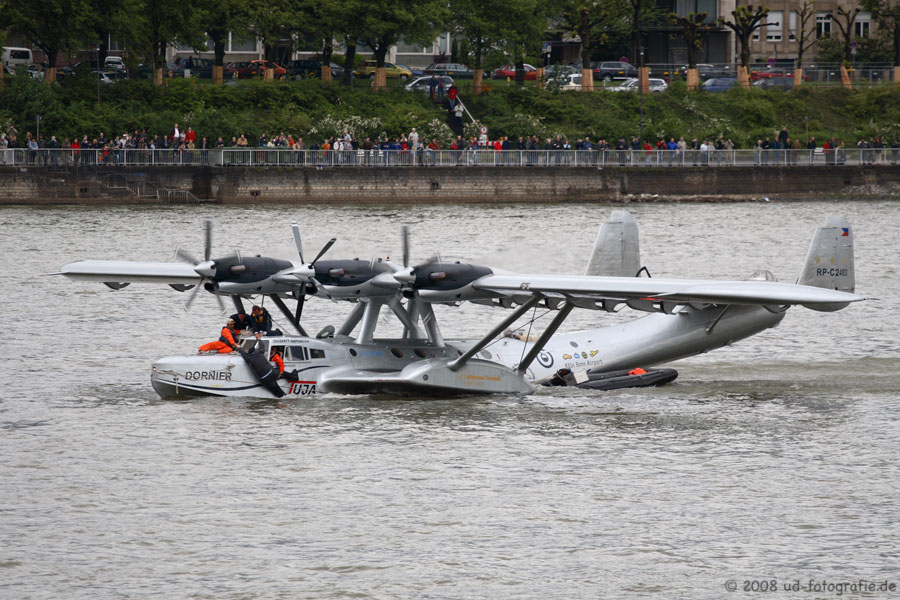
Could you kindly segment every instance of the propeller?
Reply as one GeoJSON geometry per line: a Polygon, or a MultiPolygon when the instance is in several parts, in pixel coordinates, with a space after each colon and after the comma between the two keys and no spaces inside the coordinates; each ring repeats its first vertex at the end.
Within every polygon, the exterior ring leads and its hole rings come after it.
{"type": "Polygon", "coordinates": [[[315,274],[315,265],[319,260],[336,242],[336,238],[330,238],[326,243],[313,260],[312,262],[306,265],[304,260],[300,230],[298,223],[294,220],[291,225],[294,239],[301,262],[307,267],[310,273],[308,277],[308,282],[304,283],[297,299],[296,319],[298,323],[300,319],[305,301],[306,296],[310,294],[314,294],[321,285],[316,279],[315,274]]]}
{"type": "Polygon", "coordinates": [[[396,271],[393,275],[396,280],[401,283],[401,294],[407,298],[412,298],[416,296],[417,292],[414,286],[417,278],[417,272],[434,263],[439,258],[434,254],[429,259],[422,263],[413,266],[409,266],[410,249],[409,248],[409,231],[408,226],[404,225],[401,230],[402,234],[402,251],[403,269],[396,271]]]}
{"type": "MultiPolygon", "coordinates": [[[[177,249],[175,255],[181,260],[194,266],[194,270],[201,278],[200,282],[196,285],[184,305],[185,311],[189,310],[200,288],[210,283],[214,285],[215,283],[216,266],[215,261],[211,260],[212,244],[212,219],[204,219],[204,261],[199,261],[190,253],[181,249],[177,249]]],[[[224,304],[220,296],[214,294],[221,311],[224,311],[224,304]]]]}

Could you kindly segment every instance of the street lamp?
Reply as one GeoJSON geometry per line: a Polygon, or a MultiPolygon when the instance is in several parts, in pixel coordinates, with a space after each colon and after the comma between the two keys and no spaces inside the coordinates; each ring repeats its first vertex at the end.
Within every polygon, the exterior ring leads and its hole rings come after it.
{"type": "Polygon", "coordinates": [[[639,72],[639,93],[640,97],[639,101],[640,109],[639,134],[639,140],[643,140],[643,136],[642,132],[644,123],[643,112],[644,90],[643,66],[644,62],[643,58],[644,56],[644,47],[640,45],[639,52],[639,58],[640,56],[639,64],[641,69],[639,72]]]}

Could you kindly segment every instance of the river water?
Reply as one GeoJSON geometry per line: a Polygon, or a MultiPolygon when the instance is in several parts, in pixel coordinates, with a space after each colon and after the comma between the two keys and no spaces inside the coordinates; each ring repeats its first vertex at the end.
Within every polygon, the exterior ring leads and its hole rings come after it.
{"type": "MultiPolygon", "coordinates": [[[[654,276],[741,278],[762,267],[791,282],[799,272],[813,231],[829,213],[846,215],[856,231],[857,290],[873,299],[831,314],[793,308],[780,326],[729,348],[679,362],[680,379],[664,388],[607,392],[549,389],[532,396],[435,400],[328,396],[279,402],[234,399],[160,400],[149,386],[149,362],[160,356],[181,353],[216,337],[222,320],[213,298],[201,294],[188,314],[181,308],[186,296],[167,288],[134,285],[121,291],[46,275],[79,258],[169,260],[177,246],[202,255],[201,219],[215,219],[214,256],[235,249],[294,259],[290,220],[301,221],[307,254],[337,235],[330,258],[400,254],[400,224],[410,224],[414,262],[433,253],[524,272],[582,273],[598,227],[615,207],[609,205],[365,207],[0,208],[3,307],[8,334],[0,352],[0,598],[717,598],[748,595],[775,580],[779,598],[837,598],[837,583],[864,580],[898,585],[900,409],[897,244],[900,214],[893,202],[847,200],[746,204],[648,204],[629,207],[641,227],[642,259],[654,276]],[[787,591],[785,585],[831,584],[832,588],[787,591]]],[[[440,308],[444,335],[478,335],[501,317],[485,307],[440,308]]],[[[310,330],[338,321],[346,306],[311,300],[304,317],[310,330]]],[[[576,310],[565,328],[584,328],[625,317],[576,310]]],[[[897,597],[900,591],[857,594],[845,587],[841,597],[897,597]]]]}

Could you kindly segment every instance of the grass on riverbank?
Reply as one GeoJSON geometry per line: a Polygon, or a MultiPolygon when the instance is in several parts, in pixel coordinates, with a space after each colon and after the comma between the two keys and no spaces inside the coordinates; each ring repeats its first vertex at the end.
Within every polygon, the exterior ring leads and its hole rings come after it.
{"type": "MultiPolygon", "coordinates": [[[[261,82],[244,80],[233,85],[214,86],[192,80],[170,80],[158,89],[145,80],[129,80],[103,86],[97,103],[97,86],[93,81],[69,82],[64,86],[49,86],[22,76],[5,79],[0,95],[0,130],[7,131],[12,124],[23,140],[25,131],[34,131],[40,114],[40,130],[47,137],[96,136],[101,130],[109,137],[146,128],[151,135],[168,133],[176,122],[214,140],[246,133],[252,144],[262,132],[271,135],[282,131],[303,137],[310,143],[349,129],[359,138],[406,133],[413,127],[426,136],[440,136],[445,143],[450,133],[445,124],[446,110],[421,94],[404,92],[399,85],[383,93],[375,93],[367,86],[345,87],[339,84],[310,81],[261,82]]],[[[892,141],[900,136],[900,87],[886,85],[851,91],[840,88],[802,87],[791,92],[734,89],[721,94],[689,93],[680,81],[665,92],[642,98],[636,94],[601,92],[589,94],[541,90],[534,86],[498,85],[482,96],[472,97],[465,82],[460,92],[472,114],[489,129],[490,137],[537,135],[542,138],[563,135],[573,141],[588,135],[592,140],[630,138],[643,131],[643,137],[653,139],[658,136],[714,139],[721,135],[746,148],[755,139],[771,135],[785,123],[791,135],[805,140],[807,131],[821,141],[831,136],[849,141],[876,135],[892,141]]]]}

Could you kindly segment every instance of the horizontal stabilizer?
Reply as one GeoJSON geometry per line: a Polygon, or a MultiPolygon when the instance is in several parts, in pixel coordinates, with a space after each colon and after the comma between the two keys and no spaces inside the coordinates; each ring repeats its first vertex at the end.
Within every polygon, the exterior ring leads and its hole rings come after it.
{"type": "Polygon", "coordinates": [[[591,276],[604,276],[635,277],[640,268],[638,229],[636,221],[628,211],[620,210],[614,210],[608,221],[602,225],[598,233],[585,274],[591,276]]]}

